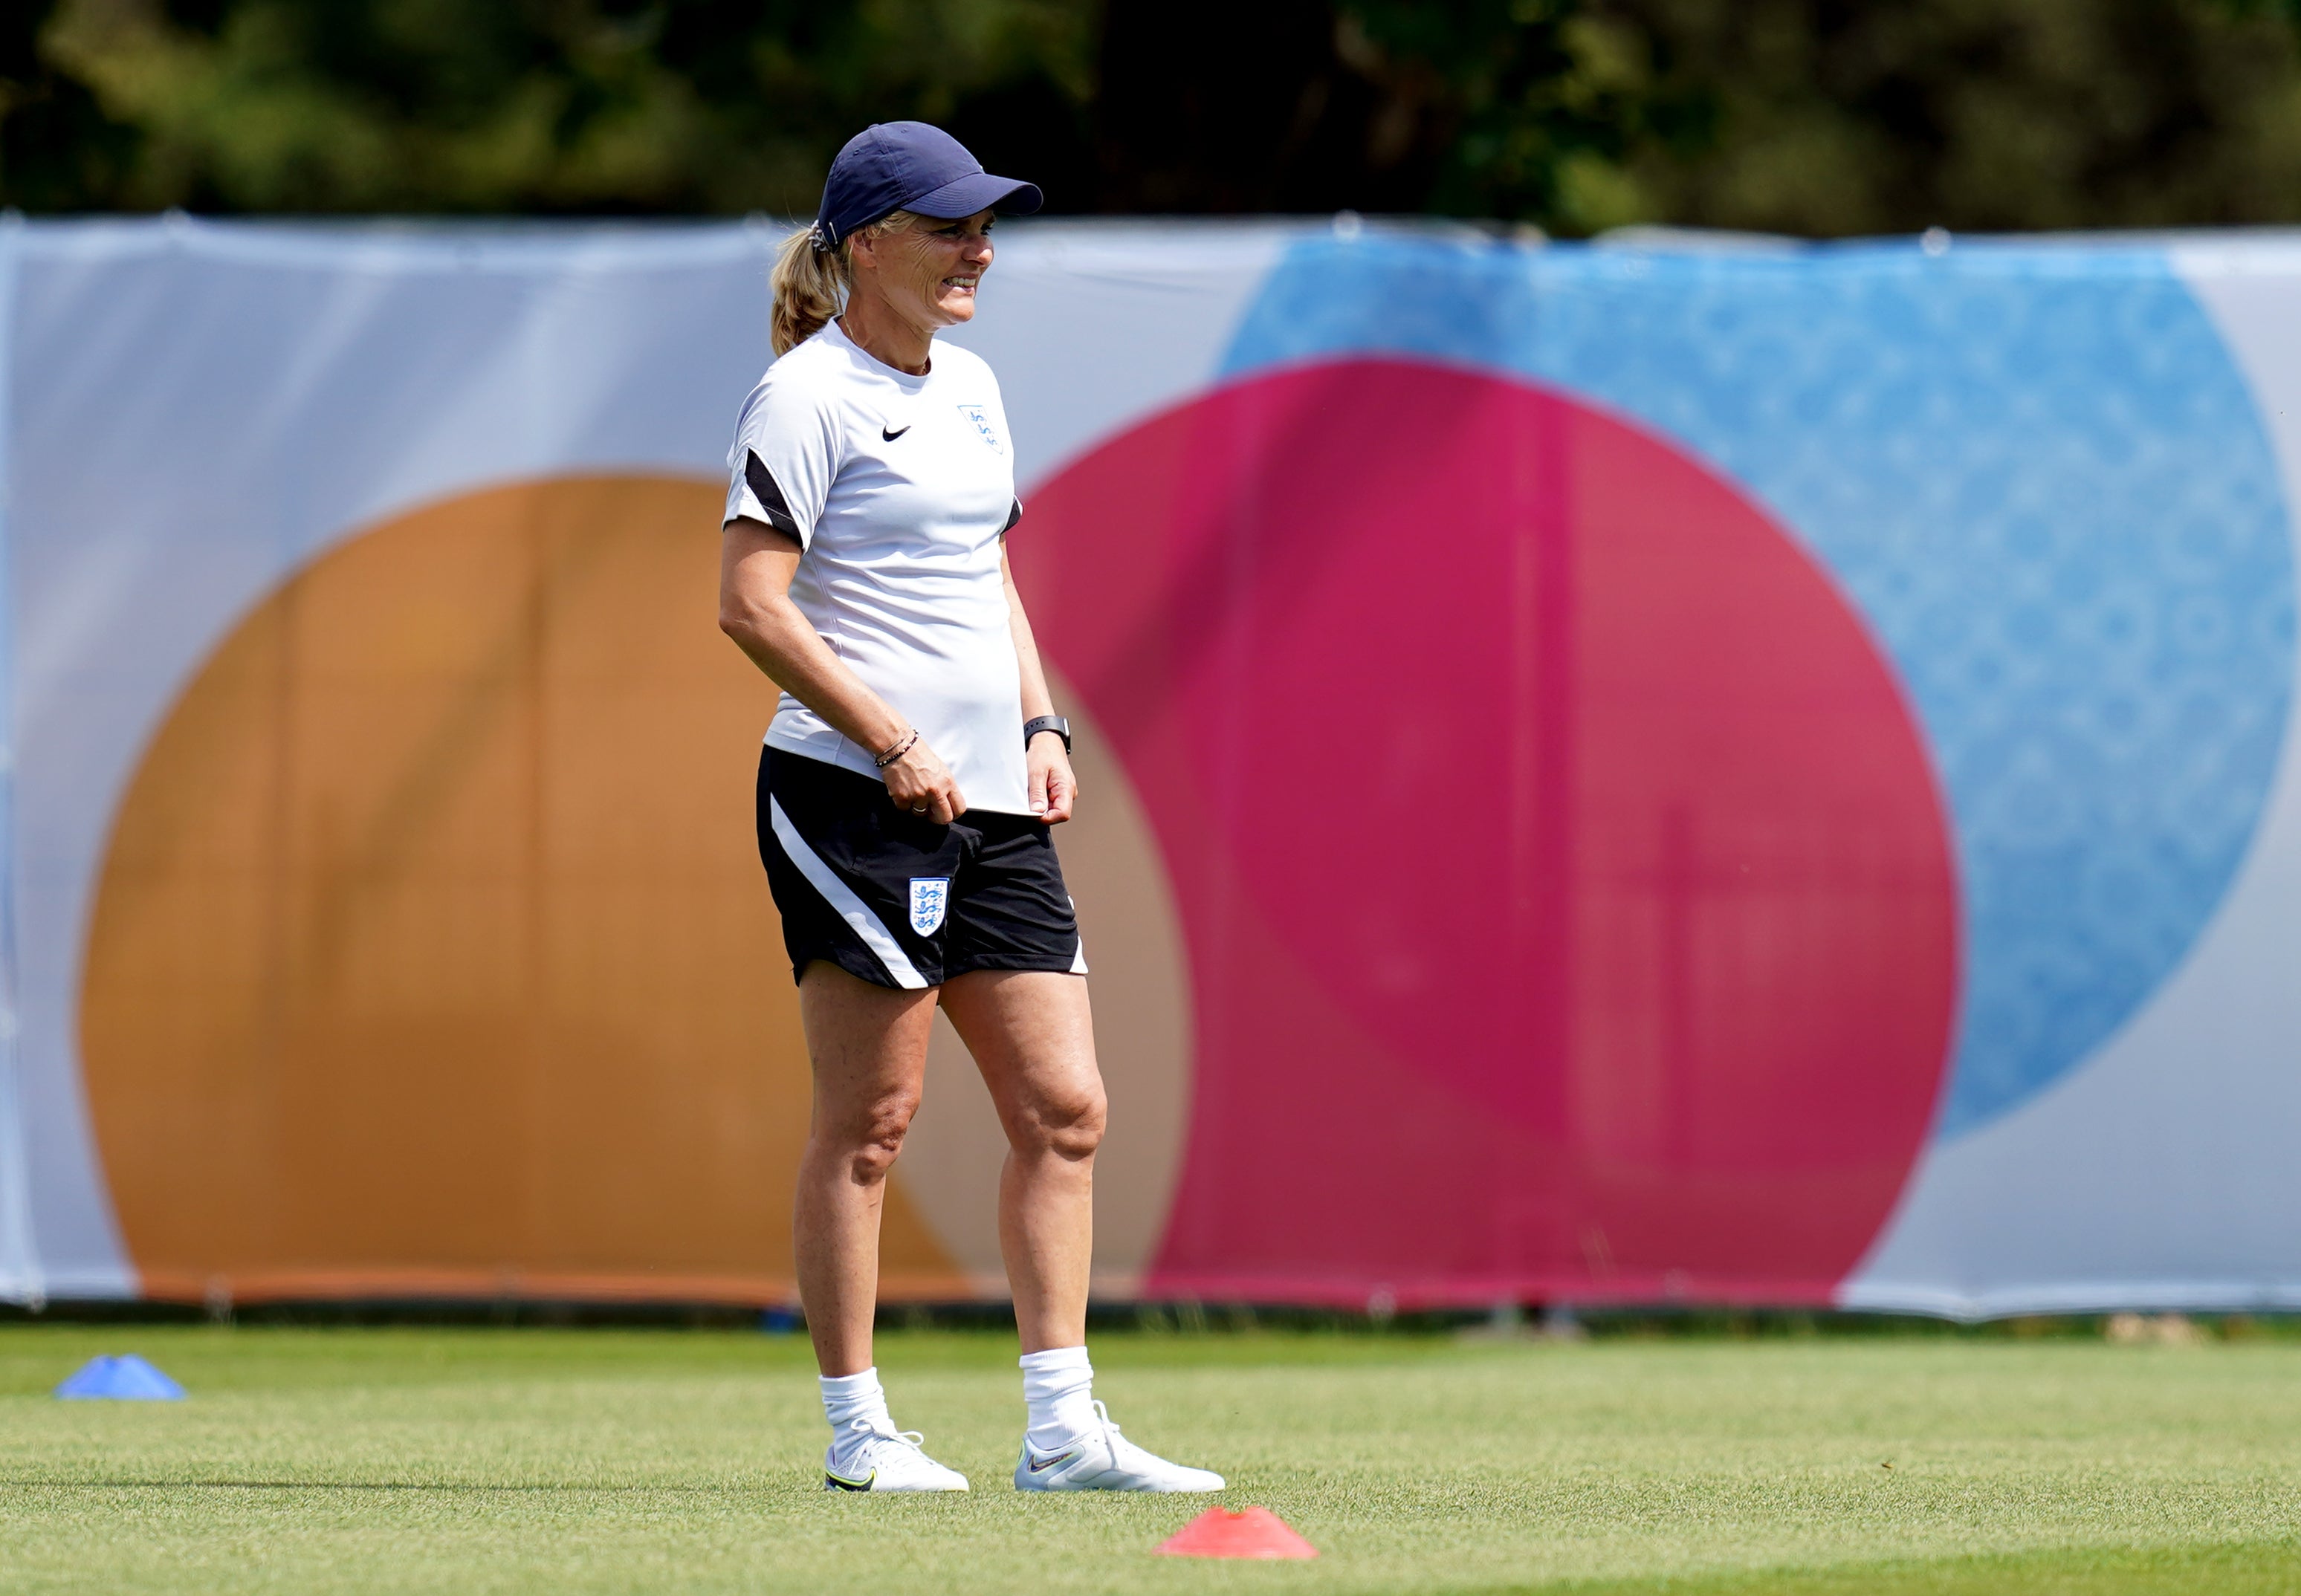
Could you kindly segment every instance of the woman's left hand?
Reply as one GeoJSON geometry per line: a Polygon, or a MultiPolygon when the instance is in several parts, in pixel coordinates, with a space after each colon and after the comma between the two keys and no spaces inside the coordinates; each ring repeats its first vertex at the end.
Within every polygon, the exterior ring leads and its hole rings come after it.
{"type": "Polygon", "coordinates": [[[1072,818],[1078,789],[1067,753],[1060,738],[1052,732],[1042,732],[1033,738],[1026,751],[1031,809],[1034,816],[1050,824],[1059,823],[1072,818]]]}

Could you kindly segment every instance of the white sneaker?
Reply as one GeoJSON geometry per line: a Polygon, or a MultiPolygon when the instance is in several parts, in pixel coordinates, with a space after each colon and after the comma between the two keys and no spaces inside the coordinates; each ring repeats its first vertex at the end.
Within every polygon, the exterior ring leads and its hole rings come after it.
{"type": "Polygon", "coordinates": [[[1209,1471],[1176,1465],[1159,1458],[1124,1438],[1099,1400],[1092,1404],[1100,1424],[1054,1450],[1042,1454],[1025,1439],[1013,1479],[1017,1489],[1026,1491],[1115,1491],[1180,1493],[1217,1492],[1225,1488],[1224,1477],[1209,1471]]]}
{"type": "Polygon", "coordinates": [[[966,1477],[925,1456],[921,1432],[891,1432],[876,1429],[868,1419],[850,1420],[850,1433],[825,1450],[824,1490],[854,1492],[966,1492],[971,1488],[966,1477]]]}

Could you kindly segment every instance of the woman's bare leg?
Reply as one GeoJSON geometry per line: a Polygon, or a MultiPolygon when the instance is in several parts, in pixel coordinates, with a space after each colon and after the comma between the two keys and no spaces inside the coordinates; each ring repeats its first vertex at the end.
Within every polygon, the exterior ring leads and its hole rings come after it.
{"type": "Polygon", "coordinates": [[[942,1006],[979,1065],[1011,1146],[1001,1173],[1000,1214],[1001,1244],[1024,1353],[1083,1345],[1092,1256],[1092,1161],[1104,1129],[1106,1103],[1094,1051],[1086,982],[1080,976],[1052,973],[983,971],[957,977],[942,987],[942,1006]]]}
{"type": "Polygon", "coordinates": [[[799,1291],[820,1370],[830,1377],[857,1374],[873,1366],[872,1333],[877,1291],[880,1230],[885,1178],[919,1103],[936,993],[933,990],[889,990],[864,981],[825,961],[810,963],[799,984],[801,1016],[813,1070],[813,1107],[794,1205],[795,1257],[799,1291]]]}

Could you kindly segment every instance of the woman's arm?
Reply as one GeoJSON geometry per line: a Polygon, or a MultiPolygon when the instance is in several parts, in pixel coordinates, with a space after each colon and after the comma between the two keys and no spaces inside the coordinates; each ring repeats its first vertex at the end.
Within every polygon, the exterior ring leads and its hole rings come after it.
{"type": "MultiPolygon", "coordinates": [[[[910,725],[837,657],[787,595],[803,551],[796,539],[759,522],[740,517],[724,530],[720,627],[774,683],[874,756],[912,735],[910,725]]],[[[955,779],[922,738],[881,773],[894,802],[946,825],[966,809],[955,779]]]]}
{"type": "MultiPolygon", "coordinates": [[[[1051,731],[1042,731],[1032,739],[1026,751],[1032,812],[1050,824],[1071,819],[1079,790],[1063,740],[1051,731]]],[[[1025,722],[1056,713],[1022,599],[1014,581],[1002,539],[1000,559],[1021,681],[1021,706],[1025,722]]]]}

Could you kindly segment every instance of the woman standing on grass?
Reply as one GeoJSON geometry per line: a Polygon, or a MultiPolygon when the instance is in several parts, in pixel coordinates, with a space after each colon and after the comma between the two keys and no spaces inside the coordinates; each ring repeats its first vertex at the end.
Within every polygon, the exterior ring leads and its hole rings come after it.
{"type": "Polygon", "coordinates": [[[1000,1181],[1000,1233],[1020,1333],[1027,1421],[1014,1483],[1025,1490],[1215,1491],[1221,1476],[1166,1462],[1125,1440],[1092,1394],[1084,1334],[1092,1240],[1092,1166],[1105,1121],[1078,929],[1049,834],[1075,804],[1067,727],[1053,708],[1003,545],[1021,514],[998,382],[982,359],[933,335],[973,317],[995,206],[1027,214],[1042,204],[1035,186],[989,175],[957,141],[925,123],[896,122],[866,129],[834,161],[814,226],[786,242],[773,270],[774,363],[745,402],[732,449],[723,549],[721,626],[783,691],[759,767],[758,839],[797,982],[813,1074],[814,1107],[794,1211],[797,1270],[833,1437],[824,1462],[826,1490],[933,1491],[969,1488],[892,1423],[871,1356],[883,1182],[920,1100],[930,1029],[938,1001],[976,1059],[1011,1145],[1000,1181]]]}

